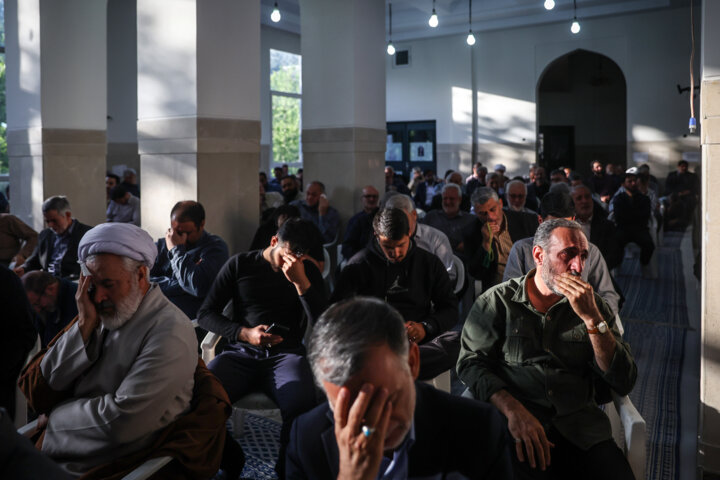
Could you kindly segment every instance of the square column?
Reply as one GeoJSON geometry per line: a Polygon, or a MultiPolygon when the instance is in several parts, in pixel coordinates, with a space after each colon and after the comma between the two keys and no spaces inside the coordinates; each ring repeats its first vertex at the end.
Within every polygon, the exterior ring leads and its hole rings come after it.
{"type": "Polygon", "coordinates": [[[301,0],[301,49],[303,57],[302,82],[303,86],[302,131],[305,184],[313,180],[319,180],[325,184],[331,204],[338,209],[345,222],[361,208],[360,191],[366,184],[372,184],[380,191],[384,191],[384,171],[386,140],[385,87],[385,2],[381,0],[301,0]]]}
{"type": "Polygon", "coordinates": [[[49,196],[62,194],[68,197],[75,217],[88,224],[101,223],[105,217],[105,191],[104,187],[106,140],[106,3],[92,0],[70,0],[63,2],[32,0],[10,0],[5,3],[6,19],[8,149],[10,161],[11,196],[12,211],[35,229],[43,229],[41,203],[49,196]]]}
{"type": "Polygon", "coordinates": [[[169,225],[170,209],[179,200],[197,200],[204,205],[206,212],[206,229],[224,239],[232,252],[247,250],[259,220],[259,195],[257,178],[260,154],[260,111],[258,94],[260,90],[260,0],[220,0],[209,2],[198,0],[140,0],[137,5],[138,63],[138,143],[141,162],[142,226],[155,237],[161,237],[169,225]]]}
{"type": "Polygon", "coordinates": [[[720,300],[715,283],[720,277],[720,251],[715,247],[720,241],[720,197],[714,194],[720,187],[720,52],[714,47],[720,39],[720,34],[716,27],[720,19],[720,2],[704,0],[702,14],[702,76],[700,94],[701,111],[698,120],[702,146],[701,207],[702,231],[701,340],[698,454],[699,467],[706,472],[720,473],[720,300]]]}

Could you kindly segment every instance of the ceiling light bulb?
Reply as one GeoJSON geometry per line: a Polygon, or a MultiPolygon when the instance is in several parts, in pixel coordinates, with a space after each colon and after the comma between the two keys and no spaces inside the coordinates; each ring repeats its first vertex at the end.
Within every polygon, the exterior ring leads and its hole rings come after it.
{"type": "Polygon", "coordinates": [[[396,51],[394,46],[393,45],[392,41],[389,41],[387,47],[387,54],[391,56],[395,54],[396,51]]]}
{"type": "Polygon", "coordinates": [[[544,4],[544,8],[547,10],[552,10],[555,6],[555,1],[553,0],[545,0],[544,4]]]}
{"type": "Polygon", "coordinates": [[[575,19],[572,24],[570,29],[573,34],[576,34],[580,32],[581,28],[579,22],[575,19]]]}
{"type": "Polygon", "coordinates": [[[433,9],[431,17],[430,17],[428,22],[429,26],[433,28],[437,27],[439,22],[438,19],[435,9],[433,9]]]}
{"type": "Polygon", "coordinates": [[[270,17],[272,21],[276,23],[280,21],[281,19],[281,15],[278,6],[277,2],[275,2],[273,10],[270,17]]]}
{"type": "Polygon", "coordinates": [[[467,42],[467,44],[471,46],[475,44],[476,42],[475,36],[473,34],[471,30],[468,35],[466,40],[467,42]]]}

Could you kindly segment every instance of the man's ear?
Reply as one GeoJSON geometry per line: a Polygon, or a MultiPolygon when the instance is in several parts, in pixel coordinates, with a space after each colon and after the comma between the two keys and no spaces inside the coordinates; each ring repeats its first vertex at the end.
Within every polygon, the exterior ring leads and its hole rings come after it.
{"type": "Polygon", "coordinates": [[[205,224],[205,220],[202,220],[202,221],[199,227],[199,230],[202,230],[204,228],[205,224]]]}
{"type": "Polygon", "coordinates": [[[418,345],[414,342],[410,342],[409,346],[408,357],[408,363],[412,374],[413,380],[417,380],[419,374],[420,362],[419,349],[418,345]]]}
{"type": "Polygon", "coordinates": [[[279,243],[279,239],[278,239],[277,235],[271,237],[270,247],[274,247],[279,243]]]}
{"type": "Polygon", "coordinates": [[[501,210],[503,207],[503,200],[502,198],[498,198],[499,203],[501,210]]]}
{"type": "Polygon", "coordinates": [[[536,266],[540,266],[543,265],[544,259],[544,253],[543,249],[539,246],[534,246],[532,250],[532,255],[536,266]]]}
{"type": "Polygon", "coordinates": [[[538,220],[538,224],[541,224],[543,221],[542,217],[540,217],[542,216],[538,214],[537,216],[538,220]]]}

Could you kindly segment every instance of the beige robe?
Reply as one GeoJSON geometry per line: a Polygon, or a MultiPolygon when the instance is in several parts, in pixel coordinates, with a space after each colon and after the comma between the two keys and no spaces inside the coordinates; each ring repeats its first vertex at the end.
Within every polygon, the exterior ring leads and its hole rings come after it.
{"type": "Polygon", "coordinates": [[[119,330],[109,331],[102,327],[94,332],[85,346],[77,324],[73,325],[44,356],[41,366],[43,376],[54,391],[73,390],[73,398],[58,405],[52,410],[41,449],[71,474],[81,474],[93,467],[141,449],[152,443],[155,433],[168,425],[189,408],[193,390],[193,377],[197,363],[197,339],[189,319],[164,296],[157,285],[152,285],[132,318],[119,330]]]}

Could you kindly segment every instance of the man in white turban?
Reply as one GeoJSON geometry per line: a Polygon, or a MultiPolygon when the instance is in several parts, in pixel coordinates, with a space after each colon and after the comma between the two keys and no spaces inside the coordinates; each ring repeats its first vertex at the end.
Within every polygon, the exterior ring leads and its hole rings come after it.
{"type": "Polygon", "coordinates": [[[79,245],[78,256],[82,272],[76,297],[79,315],[77,321],[51,345],[40,363],[40,373],[46,385],[66,399],[40,413],[49,413],[41,449],[71,474],[80,475],[97,466],[148,447],[160,431],[189,409],[193,391],[193,377],[197,363],[197,341],[192,327],[186,316],[163,295],[158,286],[149,282],[149,271],[155,260],[157,249],[148,233],[131,224],[109,223],[99,225],[86,233],[79,245]]]}

